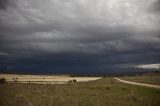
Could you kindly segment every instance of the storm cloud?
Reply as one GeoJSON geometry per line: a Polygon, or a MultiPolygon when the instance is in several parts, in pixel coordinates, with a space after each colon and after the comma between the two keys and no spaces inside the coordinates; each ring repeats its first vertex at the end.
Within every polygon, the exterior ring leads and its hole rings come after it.
{"type": "Polygon", "coordinates": [[[128,68],[143,64],[156,64],[160,63],[160,0],[0,0],[0,70],[24,70],[30,71],[35,70],[35,72],[51,72],[56,73],[60,72],[71,73],[73,72],[78,73],[96,73],[119,72],[123,70],[130,71],[128,68]]]}

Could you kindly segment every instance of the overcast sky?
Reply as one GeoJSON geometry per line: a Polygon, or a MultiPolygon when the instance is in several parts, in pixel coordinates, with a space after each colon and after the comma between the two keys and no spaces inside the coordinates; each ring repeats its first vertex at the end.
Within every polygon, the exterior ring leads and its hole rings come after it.
{"type": "Polygon", "coordinates": [[[7,66],[7,70],[16,70],[29,71],[33,70],[36,72],[75,72],[98,72],[96,73],[118,72],[126,68],[145,64],[156,64],[160,63],[160,0],[0,0],[0,70],[4,70],[7,66]]]}

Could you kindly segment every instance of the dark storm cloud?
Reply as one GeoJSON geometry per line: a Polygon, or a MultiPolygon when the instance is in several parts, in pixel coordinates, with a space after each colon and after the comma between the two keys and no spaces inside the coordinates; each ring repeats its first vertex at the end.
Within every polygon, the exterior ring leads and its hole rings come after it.
{"type": "Polygon", "coordinates": [[[11,1],[1,0],[0,3],[0,24],[0,67],[2,68],[7,67],[8,70],[16,70],[20,69],[25,70],[48,70],[58,71],[62,70],[66,72],[68,71],[87,72],[106,72],[103,70],[114,70],[126,68],[142,64],[152,64],[160,62],[160,36],[159,38],[160,30],[160,15],[157,11],[159,8],[159,0],[121,0],[123,1],[115,0],[76,0],[45,0],[17,0],[11,1]]]}
{"type": "Polygon", "coordinates": [[[153,10],[157,12],[157,11],[160,12],[160,0],[156,0],[153,6],[154,9],[153,10]]]}
{"type": "Polygon", "coordinates": [[[0,9],[6,9],[8,4],[8,0],[0,0],[0,9]]]}

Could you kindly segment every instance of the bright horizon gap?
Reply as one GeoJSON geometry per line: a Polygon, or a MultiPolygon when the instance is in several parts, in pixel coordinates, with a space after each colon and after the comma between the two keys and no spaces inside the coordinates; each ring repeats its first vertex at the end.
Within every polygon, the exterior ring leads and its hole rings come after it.
{"type": "Polygon", "coordinates": [[[160,63],[156,63],[158,64],[146,64],[140,65],[134,66],[138,68],[151,69],[159,69],[160,67],[160,63]]]}

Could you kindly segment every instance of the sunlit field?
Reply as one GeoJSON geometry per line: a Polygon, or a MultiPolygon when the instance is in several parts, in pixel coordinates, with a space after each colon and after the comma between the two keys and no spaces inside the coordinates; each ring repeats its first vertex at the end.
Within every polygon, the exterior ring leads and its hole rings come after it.
{"type": "Polygon", "coordinates": [[[82,82],[96,80],[102,78],[100,77],[72,77],[68,75],[26,75],[10,74],[0,74],[0,78],[4,78],[6,79],[8,83],[28,83],[43,84],[66,84],[66,83],[74,81],[75,82],[82,82]]]}

